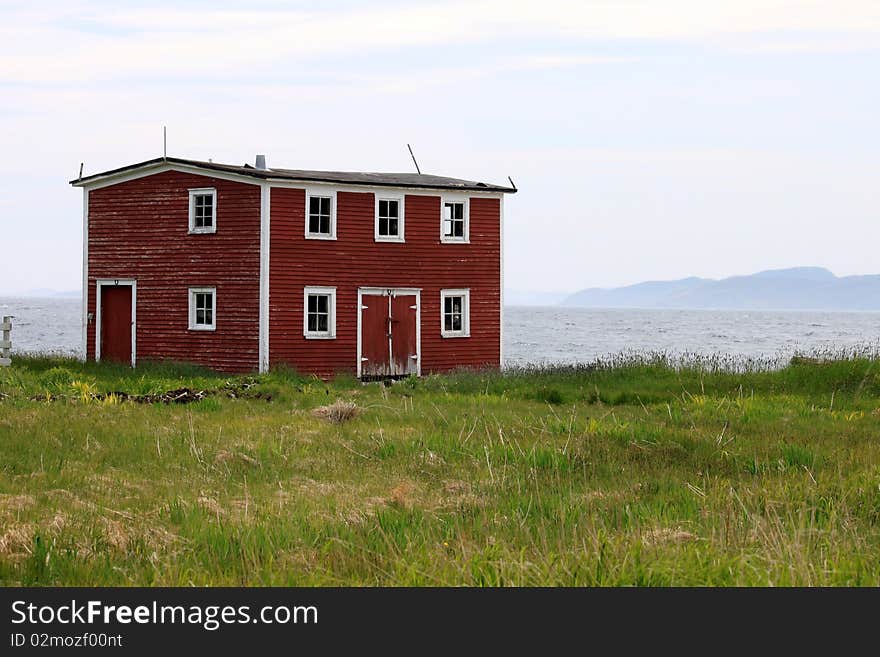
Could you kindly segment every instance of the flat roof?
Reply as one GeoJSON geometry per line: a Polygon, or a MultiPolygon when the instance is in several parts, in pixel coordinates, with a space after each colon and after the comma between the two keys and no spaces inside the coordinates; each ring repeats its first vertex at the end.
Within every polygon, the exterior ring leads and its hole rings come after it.
{"type": "Polygon", "coordinates": [[[86,176],[70,181],[70,185],[81,186],[107,178],[145,168],[163,164],[177,164],[200,169],[244,176],[265,180],[285,180],[307,182],[334,183],[375,187],[398,187],[487,192],[516,193],[517,187],[491,184],[481,182],[427,174],[407,173],[319,171],[278,168],[258,169],[251,165],[234,165],[171,157],[154,159],[86,176]]]}

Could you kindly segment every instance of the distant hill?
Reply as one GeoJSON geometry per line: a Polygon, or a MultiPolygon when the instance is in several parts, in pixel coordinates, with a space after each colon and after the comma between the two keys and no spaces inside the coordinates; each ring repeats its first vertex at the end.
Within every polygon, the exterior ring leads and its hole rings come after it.
{"type": "Polygon", "coordinates": [[[837,277],[827,269],[815,267],[799,267],[787,269],[762,271],[751,275],[737,276],[716,280],[693,277],[672,281],[653,281],[612,289],[588,288],[570,295],[560,303],[566,306],[604,308],[642,308],[780,310],[880,310],[880,275],[837,277]]]}

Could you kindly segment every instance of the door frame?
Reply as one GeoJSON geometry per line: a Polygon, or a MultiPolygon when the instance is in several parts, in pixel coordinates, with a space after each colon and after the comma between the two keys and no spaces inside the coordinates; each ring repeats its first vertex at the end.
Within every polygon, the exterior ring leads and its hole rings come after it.
{"type": "Polygon", "coordinates": [[[95,361],[99,362],[101,358],[101,331],[102,287],[130,286],[132,299],[131,310],[131,365],[133,368],[136,364],[136,318],[137,296],[137,283],[136,279],[96,279],[96,308],[95,349],[95,361]]]}
{"type": "Polygon", "coordinates": [[[357,379],[362,376],[362,318],[363,304],[362,297],[366,295],[380,295],[403,296],[414,295],[416,299],[416,348],[417,376],[421,376],[421,288],[385,287],[371,287],[358,287],[357,308],[357,356],[356,365],[357,379]]]}

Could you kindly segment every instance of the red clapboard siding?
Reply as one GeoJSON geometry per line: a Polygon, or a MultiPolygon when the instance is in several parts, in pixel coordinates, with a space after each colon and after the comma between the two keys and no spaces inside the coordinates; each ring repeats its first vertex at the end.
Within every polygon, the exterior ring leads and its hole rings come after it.
{"type": "Polygon", "coordinates": [[[298,370],[323,376],[356,371],[357,347],[357,292],[359,287],[390,287],[421,288],[421,349],[423,373],[444,371],[460,367],[498,367],[500,356],[500,199],[470,197],[470,244],[444,244],[440,242],[440,196],[410,194],[405,197],[405,243],[377,243],[374,239],[374,193],[338,192],[337,197],[337,241],[305,240],[305,190],[275,187],[271,189],[270,302],[269,350],[271,364],[286,363],[298,370]],[[306,340],[303,335],[303,288],[309,286],[337,287],[336,340],[306,340]],[[442,338],[440,330],[440,290],[446,288],[470,288],[470,338],[442,338]]]}
{"type": "MultiPolygon", "coordinates": [[[[137,359],[189,361],[222,371],[252,371],[258,368],[260,237],[260,187],[206,176],[169,171],[89,191],[88,206],[88,311],[96,314],[96,279],[136,278],[137,359]],[[188,235],[188,188],[213,187],[217,190],[217,233],[188,235]],[[188,287],[217,287],[216,331],[189,331],[188,326],[188,287]]],[[[87,357],[95,358],[95,321],[88,326],[87,357]]]]}

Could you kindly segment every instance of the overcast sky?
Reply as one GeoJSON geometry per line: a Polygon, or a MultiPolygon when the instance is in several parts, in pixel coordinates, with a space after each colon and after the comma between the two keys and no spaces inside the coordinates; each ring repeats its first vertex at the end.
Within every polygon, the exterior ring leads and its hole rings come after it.
{"type": "Polygon", "coordinates": [[[84,160],[87,174],[162,155],[162,125],[168,125],[170,155],[241,164],[264,152],[270,167],[411,171],[406,142],[412,142],[424,172],[503,183],[510,174],[521,190],[505,206],[506,287],[554,292],[694,275],[714,277],[796,265],[824,265],[839,275],[880,272],[880,3],[876,0],[703,0],[511,1],[341,3],[249,2],[244,10],[225,2],[71,2],[0,2],[0,263],[0,293],[20,293],[37,288],[79,289],[81,273],[81,193],[67,184],[84,160]]]}

